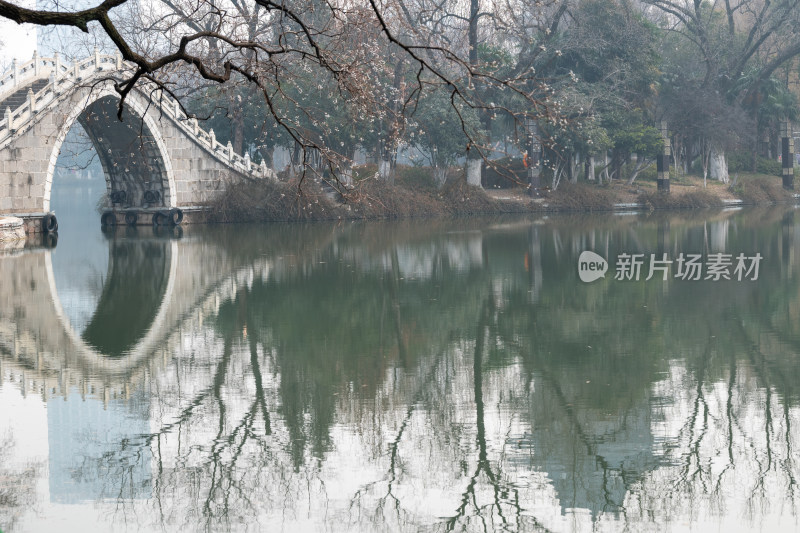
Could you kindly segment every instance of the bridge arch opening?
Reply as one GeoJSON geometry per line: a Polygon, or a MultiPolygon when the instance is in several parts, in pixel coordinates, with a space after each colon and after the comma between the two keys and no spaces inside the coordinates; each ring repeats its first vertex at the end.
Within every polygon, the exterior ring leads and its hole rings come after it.
{"type": "Polygon", "coordinates": [[[119,209],[175,206],[175,189],[171,166],[165,142],[160,135],[157,123],[148,111],[153,107],[143,96],[132,93],[126,98],[122,122],[117,117],[119,97],[110,87],[98,89],[93,87],[80,106],[75,107],[66,118],[53,147],[45,183],[44,210],[50,211],[53,182],[64,142],[69,132],[78,124],[87,137],[96,153],[106,181],[107,197],[105,201],[106,207],[119,209]]]}

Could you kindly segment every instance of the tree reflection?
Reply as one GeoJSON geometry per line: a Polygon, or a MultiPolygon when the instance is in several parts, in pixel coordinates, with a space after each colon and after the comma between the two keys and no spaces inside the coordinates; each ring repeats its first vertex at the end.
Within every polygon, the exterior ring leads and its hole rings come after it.
{"type": "MultiPolygon", "coordinates": [[[[785,270],[800,254],[793,238],[770,214],[716,216],[695,220],[626,220],[570,219],[539,224],[511,224],[443,235],[401,227],[390,240],[365,227],[347,227],[316,234],[311,247],[303,234],[281,235],[251,253],[271,257],[270,275],[237,285],[236,292],[183,322],[171,361],[146,381],[151,433],[127,440],[101,460],[120,465],[153,461],[152,499],[143,503],[121,498],[121,507],[154,505],[156,521],[166,528],[239,530],[247,525],[366,530],[497,531],[582,529],[608,521],[635,530],[671,521],[724,519],[741,499],[753,521],[777,506],[796,518],[797,430],[791,422],[798,415],[797,334],[790,318],[799,305],[799,284],[785,270]],[[573,268],[581,251],[591,247],[609,258],[620,252],[760,251],[766,258],[760,283],[614,282],[613,276],[585,286],[573,268]]],[[[124,468],[108,468],[104,475],[126,477],[124,468]]]]}
{"type": "Polygon", "coordinates": [[[17,444],[14,439],[12,434],[0,435],[0,530],[9,532],[14,531],[21,517],[37,503],[36,490],[37,477],[41,469],[41,465],[34,463],[16,464],[11,461],[17,444]]]}

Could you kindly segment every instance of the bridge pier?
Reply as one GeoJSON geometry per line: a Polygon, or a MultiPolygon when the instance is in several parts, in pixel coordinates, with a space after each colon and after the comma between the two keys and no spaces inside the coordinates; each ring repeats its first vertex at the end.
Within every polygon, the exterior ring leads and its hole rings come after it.
{"type": "Polygon", "coordinates": [[[23,220],[16,217],[4,217],[0,216],[0,244],[8,242],[24,240],[26,236],[23,220]]]}
{"type": "Polygon", "coordinates": [[[100,218],[101,225],[106,226],[160,226],[173,226],[185,224],[204,223],[208,220],[206,216],[208,208],[204,206],[184,206],[186,207],[168,209],[156,207],[148,208],[135,208],[123,209],[113,208],[104,211],[100,218]]]}
{"type": "Polygon", "coordinates": [[[26,235],[53,233],[57,233],[58,226],[55,214],[51,212],[18,212],[4,215],[20,219],[26,235]]]}

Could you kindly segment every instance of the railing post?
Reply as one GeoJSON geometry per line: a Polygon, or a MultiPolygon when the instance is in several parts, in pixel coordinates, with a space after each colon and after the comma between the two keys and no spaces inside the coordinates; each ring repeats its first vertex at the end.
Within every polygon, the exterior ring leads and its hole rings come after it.
{"type": "Polygon", "coordinates": [[[263,177],[266,177],[267,173],[267,169],[265,161],[264,162],[263,158],[260,164],[260,172],[263,177]]]}
{"type": "Polygon", "coordinates": [[[18,62],[16,58],[15,57],[12,61],[12,66],[14,82],[13,86],[16,87],[19,83],[19,66],[18,62]]]}
{"type": "Polygon", "coordinates": [[[60,66],[61,68],[60,60],[60,56],[58,52],[54,52],[54,61],[55,79],[58,80],[60,76],[60,66]]]}
{"type": "Polygon", "coordinates": [[[97,47],[95,47],[94,50],[94,54],[95,68],[98,70],[102,69],[101,68],[101,61],[99,52],[97,47]]]}
{"type": "Polygon", "coordinates": [[[118,70],[122,70],[122,58],[121,54],[118,49],[115,55],[116,69],[118,70]]]}
{"type": "Polygon", "coordinates": [[[228,141],[227,146],[227,153],[229,161],[232,161],[233,159],[233,149],[232,145],[230,141],[228,141]]]}
{"type": "Polygon", "coordinates": [[[249,152],[245,152],[244,159],[244,164],[246,169],[248,173],[251,172],[251,161],[250,157],[249,152]]]}
{"type": "Polygon", "coordinates": [[[32,115],[35,111],[35,103],[33,90],[29,88],[27,95],[29,107],[29,113],[32,115]]]}
{"type": "Polygon", "coordinates": [[[38,55],[38,51],[34,50],[32,59],[34,66],[34,75],[38,77],[40,71],[40,67],[38,55]]]}
{"type": "Polygon", "coordinates": [[[79,62],[78,60],[74,60],[73,64],[74,76],[76,82],[80,80],[80,71],[79,62]]]}
{"type": "Polygon", "coordinates": [[[11,107],[7,107],[5,113],[5,119],[7,127],[9,134],[12,130],[12,114],[10,108],[11,107]]]}
{"type": "Polygon", "coordinates": [[[216,141],[215,134],[213,129],[210,129],[209,131],[210,145],[213,151],[214,147],[215,149],[216,141]]]}
{"type": "Polygon", "coordinates": [[[180,115],[180,107],[179,102],[175,99],[173,106],[173,113],[175,118],[178,119],[180,115]]]}
{"type": "Polygon", "coordinates": [[[198,134],[198,122],[196,118],[192,117],[190,122],[191,122],[192,131],[195,136],[199,135],[198,134]]]}

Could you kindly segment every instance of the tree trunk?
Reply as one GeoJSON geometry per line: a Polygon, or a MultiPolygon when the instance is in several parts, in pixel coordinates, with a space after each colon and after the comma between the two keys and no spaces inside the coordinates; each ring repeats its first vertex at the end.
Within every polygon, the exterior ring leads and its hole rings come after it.
{"type": "Polygon", "coordinates": [[[632,185],[640,173],[647,168],[652,164],[652,160],[647,160],[646,158],[642,157],[637,154],[637,163],[627,183],[628,185],[632,185]]]}
{"type": "Polygon", "coordinates": [[[556,191],[560,183],[562,175],[563,175],[565,167],[569,165],[568,161],[559,161],[556,165],[553,172],[552,185],[552,190],[556,191]]]}
{"type": "Polygon", "coordinates": [[[758,133],[759,131],[758,124],[759,118],[758,107],[757,105],[754,114],[754,125],[755,129],[754,144],[754,148],[752,154],[752,172],[757,172],[758,150],[759,137],[758,133]]]}
{"type": "Polygon", "coordinates": [[[604,151],[604,165],[603,169],[600,174],[600,183],[602,184],[604,178],[606,182],[610,182],[610,178],[608,169],[609,167],[609,160],[608,153],[604,151]]]}
{"type": "Polygon", "coordinates": [[[381,179],[385,182],[390,184],[394,184],[395,179],[394,170],[391,159],[387,159],[387,157],[390,157],[389,154],[384,154],[381,158],[379,162],[378,172],[381,179]]]}
{"type": "MultiPolygon", "coordinates": [[[[478,33],[479,11],[480,7],[479,0],[470,0],[470,8],[468,32],[469,54],[468,59],[471,67],[477,68],[478,62],[478,33]]],[[[482,167],[483,159],[477,147],[473,146],[467,146],[466,161],[467,184],[471,186],[481,187],[482,181],[482,167]]],[[[473,84],[472,80],[469,80],[473,91],[479,90],[473,84]]],[[[484,122],[485,117],[481,116],[481,122],[484,122]]]]}
{"type": "Polygon", "coordinates": [[[392,88],[394,92],[387,95],[392,103],[392,111],[391,116],[387,117],[388,123],[388,130],[385,137],[379,146],[380,150],[380,159],[378,163],[379,169],[379,175],[382,180],[391,184],[395,184],[395,170],[399,139],[402,127],[400,117],[400,103],[404,97],[402,89],[403,85],[403,61],[397,61],[395,68],[392,88]]]}
{"type": "Polygon", "coordinates": [[[481,187],[481,169],[483,161],[481,158],[473,159],[468,157],[466,165],[467,183],[469,186],[481,187]]]}
{"type": "Polygon", "coordinates": [[[724,151],[719,149],[716,147],[712,147],[710,157],[710,174],[711,178],[724,183],[729,183],[729,177],[727,164],[724,151]]]}
{"type": "Polygon", "coordinates": [[[350,163],[343,163],[339,168],[339,172],[338,179],[341,184],[348,188],[353,187],[353,180],[352,173],[353,175],[352,166],[350,163]]]}
{"type": "Polygon", "coordinates": [[[437,188],[441,189],[444,185],[446,181],[446,176],[447,168],[436,164],[433,168],[433,174],[434,182],[437,188]]]}
{"type": "Polygon", "coordinates": [[[235,153],[241,155],[243,154],[244,144],[244,122],[242,101],[240,95],[234,95],[231,99],[232,117],[231,121],[232,133],[232,146],[235,153]]]}
{"type": "Polygon", "coordinates": [[[705,189],[707,185],[707,179],[711,152],[704,141],[701,145],[701,158],[703,178],[703,185],[705,189]]]}
{"type": "Polygon", "coordinates": [[[568,168],[568,179],[570,183],[575,184],[577,183],[578,173],[578,163],[577,154],[571,153],[568,160],[569,161],[568,168]]]}
{"type": "Polygon", "coordinates": [[[595,165],[594,156],[590,155],[585,158],[584,166],[585,174],[585,179],[592,182],[596,181],[595,170],[595,165]]]}
{"type": "Polygon", "coordinates": [[[683,146],[684,150],[684,174],[688,174],[692,170],[691,167],[694,155],[693,150],[694,143],[687,142],[685,141],[683,146]]]}
{"type": "Polygon", "coordinates": [[[606,176],[609,183],[618,177],[621,165],[620,159],[620,155],[617,150],[612,150],[610,158],[610,162],[606,176]]]}

